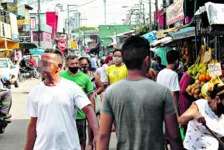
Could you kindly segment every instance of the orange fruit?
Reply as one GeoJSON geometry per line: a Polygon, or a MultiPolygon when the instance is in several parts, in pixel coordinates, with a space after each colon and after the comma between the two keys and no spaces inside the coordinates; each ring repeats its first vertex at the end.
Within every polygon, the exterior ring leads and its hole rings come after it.
{"type": "Polygon", "coordinates": [[[201,74],[199,77],[199,80],[203,82],[204,81],[206,80],[206,75],[205,74],[201,74]]]}
{"type": "Polygon", "coordinates": [[[209,74],[210,73],[206,73],[206,80],[209,81],[211,80],[211,78],[209,74]]]}

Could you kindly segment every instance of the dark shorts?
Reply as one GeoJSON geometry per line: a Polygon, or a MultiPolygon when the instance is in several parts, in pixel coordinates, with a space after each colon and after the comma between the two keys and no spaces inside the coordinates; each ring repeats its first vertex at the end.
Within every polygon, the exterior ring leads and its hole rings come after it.
{"type": "Polygon", "coordinates": [[[81,144],[86,144],[86,119],[82,119],[78,120],[76,119],[77,130],[78,132],[80,143],[81,144]]]}

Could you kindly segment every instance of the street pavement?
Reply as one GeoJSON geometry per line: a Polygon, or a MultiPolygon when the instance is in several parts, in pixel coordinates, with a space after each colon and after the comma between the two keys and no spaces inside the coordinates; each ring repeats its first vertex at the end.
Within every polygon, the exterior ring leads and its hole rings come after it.
{"type": "MultiPolygon", "coordinates": [[[[0,134],[0,150],[23,150],[25,145],[26,137],[26,132],[29,121],[29,116],[27,116],[24,112],[27,99],[29,93],[32,88],[40,82],[39,80],[28,80],[20,84],[20,88],[14,88],[13,86],[12,90],[13,104],[10,112],[12,115],[12,123],[8,125],[4,134],[0,134]]],[[[116,148],[116,137],[114,133],[113,133],[111,137],[110,146],[110,150],[115,150],[116,148]]]]}

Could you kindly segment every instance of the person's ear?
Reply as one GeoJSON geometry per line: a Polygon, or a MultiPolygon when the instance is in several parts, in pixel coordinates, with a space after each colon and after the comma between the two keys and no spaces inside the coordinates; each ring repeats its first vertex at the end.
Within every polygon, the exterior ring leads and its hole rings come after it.
{"type": "Polygon", "coordinates": [[[221,102],[220,98],[221,97],[217,96],[216,95],[215,100],[218,104],[219,103],[221,102]]]}

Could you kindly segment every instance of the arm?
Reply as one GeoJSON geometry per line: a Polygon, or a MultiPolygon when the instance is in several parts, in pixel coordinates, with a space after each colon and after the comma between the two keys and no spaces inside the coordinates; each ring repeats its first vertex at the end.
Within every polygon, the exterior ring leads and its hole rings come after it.
{"type": "Polygon", "coordinates": [[[187,125],[189,121],[193,120],[196,114],[200,113],[199,112],[199,111],[197,106],[194,102],[187,111],[179,117],[178,122],[182,125],[187,125]]]}
{"type": "Polygon", "coordinates": [[[81,110],[86,114],[86,115],[90,126],[94,134],[94,137],[97,137],[98,136],[99,128],[99,124],[96,117],[95,113],[92,108],[88,105],[86,106],[81,110]]]}
{"type": "Polygon", "coordinates": [[[96,92],[98,95],[102,93],[104,91],[104,87],[101,81],[99,76],[96,74],[94,74],[94,76],[97,88],[96,92]]]}
{"type": "Polygon", "coordinates": [[[178,96],[179,98],[178,94],[179,96],[179,91],[177,92],[171,92],[172,95],[174,100],[174,104],[176,111],[176,115],[178,119],[180,115],[179,113],[178,104],[179,104],[178,101],[178,96]]]}
{"type": "Polygon", "coordinates": [[[108,150],[109,148],[109,140],[110,142],[111,131],[113,119],[111,115],[101,114],[100,128],[99,135],[99,140],[97,144],[97,149],[100,150],[108,150]]]}
{"type": "Polygon", "coordinates": [[[111,77],[107,76],[107,87],[110,86],[110,78],[111,77]]]}
{"type": "Polygon", "coordinates": [[[178,124],[176,115],[175,113],[171,115],[167,115],[165,118],[165,122],[167,130],[169,136],[169,140],[171,147],[171,149],[178,150],[184,150],[181,138],[178,124]]]}
{"type": "Polygon", "coordinates": [[[92,93],[94,92],[90,93],[89,92],[88,97],[91,102],[91,106],[94,111],[95,111],[95,106],[94,93],[92,93]]]}
{"type": "Polygon", "coordinates": [[[36,128],[37,118],[31,117],[31,119],[28,127],[26,139],[26,143],[25,150],[33,150],[34,144],[35,144],[36,136],[36,128]]]}

